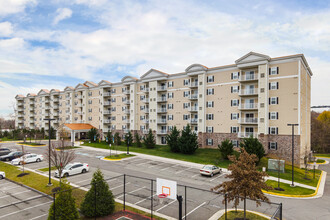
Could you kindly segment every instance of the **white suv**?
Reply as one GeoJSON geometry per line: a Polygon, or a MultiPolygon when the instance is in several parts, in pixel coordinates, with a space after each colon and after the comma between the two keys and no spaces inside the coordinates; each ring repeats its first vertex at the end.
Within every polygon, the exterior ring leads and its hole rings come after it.
{"type": "MultiPolygon", "coordinates": [[[[89,171],[89,167],[87,163],[74,162],[76,163],[71,163],[65,166],[62,172],[61,177],[68,177],[68,176],[77,174],[84,173],[89,171]]],[[[59,177],[59,173],[57,169],[55,172],[55,177],[59,177]]]]}

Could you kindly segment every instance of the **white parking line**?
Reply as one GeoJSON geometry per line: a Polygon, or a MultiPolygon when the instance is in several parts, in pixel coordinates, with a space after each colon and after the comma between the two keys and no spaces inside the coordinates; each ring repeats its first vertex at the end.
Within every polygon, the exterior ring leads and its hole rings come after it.
{"type": "MultiPolygon", "coordinates": [[[[6,186],[4,185],[13,184],[11,182],[7,183],[1,184],[1,187],[6,186]]],[[[0,189],[1,189],[1,188],[0,187],[0,189]]]]}
{"type": "Polygon", "coordinates": [[[31,220],[34,220],[45,216],[49,214],[47,213],[42,215],[29,219],[31,220]]]}
{"type": "Polygon", "coordinates": [[[182,218],[186,218],[186,216],[187,216],[202,206],[207,202],[205,202],[195,208],[186,215],[182,218]]]}
{"type": "Polygon", "coordinates": [[[0,216],[0,219],[14,214],[24,211],[30,209],[44,205],[49,204],[47,203],[52,203],[52,201],[48,201],[50,202],[47,202],[34,206],[23,209],[13,212],[9,213],[5,215],[0,216]]]}
{"type": "Polygon", "coordinates": [[[170,205],[175,202],[177,201],[175,200],[173,200],[173,201],[167,204],[156,210],[156,212],[157,212],[166,207],[170,205]]]}
{"type": "Polygon", "coordinates": [[[211,182],[223,176],[224,175],[226,174],[224,172],[223,174],[219,174],[219,176],[210,180],[210,182],[211,182]]]}
{"type": "MultiPolygon", "coordinates": [[[[127,193],[132,193],[146,188],[147,187],[144,187],[137,189],[130,192],[127,193]]],[[[119,198],[125,196],[123,195],[122,195],[117,198],[119,198]]]]}
{"type": "Polygon", "coordinates": [[[152,161],[147,161],[149,162],[145,162],[136,164],[137,165],[142,165],[150,163],[152,161]]]}
{"type": "Polygon", "coordinates": [[[32,190],[27,190],[25,191],[24,191],[12,194],[0,197],[0,199],[11,196],[20,194],[31,191],[32,190]]]}
{"type": "MultiPolygon", "coordinates": [[[[150,196],[145,199],[139,201],[133,204],[135,204],[136,205],[142,202],[146,201],[146,200],[151,198],[151,196],[150,196]]],[[[154,194],[152,197],[156,196],[158,194],[154,194]]]]}
{"type": "Polygon", "coordinates": [[[175,173],[176,174],[178,174],[185,171],[189,169],[190,169],[192,168],[187,168],[185,169],[184,169],[175,173]]]}
{"type": "MultiPolygon", "coordinates": [[[[123,187],[124,184],[122,184],[118,186],[113,188],[110,188],[110,190],[113,190],[120,187],[123,187]]],[[[124,185],[126,185],[130,184],[130,182],[129,182],[124,185]]]]}
{"type": "Polygon", "coordinates": [[[143,158],[138,158],[134,160],[133,159],[128,161],[132,162],[135,162],[143,160],[146,160],[143,158]]]}
{"type": "Polygon", "coordinates": [[[6,187],[1,190],[6,190],[13,189],[21,187],[22,186],[16,186],[12,187],[6,188],[8,187],[6,187]]]}
{"type": "Polygon", "coordinates": [[[158,164],[147,167],[149,168],[160,165],[164,164],[166,162],[161,162],[158,164]]]}
{"type": "Polygon", "coordinates": [[[194,175],[190,178],[192,178],[195,177],[201,174],[199,173],[194,175]]]}
{"type": "Polygon", "coordinates": [[[174,167],[179,165],[177,164],[175,165],[174,165],[161,169],[161,171],[174,167]]]}

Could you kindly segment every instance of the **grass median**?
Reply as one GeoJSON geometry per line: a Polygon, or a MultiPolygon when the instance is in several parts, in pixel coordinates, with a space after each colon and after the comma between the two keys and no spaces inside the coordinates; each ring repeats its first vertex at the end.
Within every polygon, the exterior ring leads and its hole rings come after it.
{"type": "Polygon", "coordinates": [[[19,142],[16,144],[23,145],[38,146],[45,146],[45,144],[32,142],[19,142]]]}
{"type": "MultiPolygon", "coordinates": [[[[280,183],[280,188],[284,189],[284,191],[272,190],[268,191],[268,192],[280,194],[287,195],[297,195],[295,196],[304,195],[310,195],[314,193],[315,191],[311,189],[300,187],[299,186],[291,187],[290,184],[282,183],[280,183]]],[[[277,188],[278,186],[278,182],[273,180],[268,180],[267,179],[266,184],[274,188],[277,188]]]]}
{"type": "MultiPolygon", "coordinates": [[[[49,171],[49,168],[48,167],[44,168],[38,169],[39,171],[44,172],[49,171]]],[[[53,166],[52,168],[51,166],[51,170],[56,170],[56,167],[53,166]]]]}
{"type": "MultiPolygon", "coordinates": [[[[230,211],[228,212],[227,213],[227,219],[230,220],[239,219],[243,219],[244,217],[244,212],[242,211],[230,211]]],[[[247,219],[260,220],[265,220],[270,219],[247,211],[246,213],[246,217],[247,219]]],[[[218,220],[225,220],[225,214],[223,214],[223,216],[218,220]]]]}
{"type": "Polygon", "coordinates": [[[323,154],[314,154],[315,157],[321,157],[330,158],[330,154],[325,153],[323,154]]]}
{"type": "Polygon", "coordinates": [[[127,155],[126,153],[121,153],[123,154],[113,154],[110,156],[111,155],[104,157],[107,159],[111,159],[109,160],[116,159],[122,159],[136,156],[132,154],[127,155]]]}

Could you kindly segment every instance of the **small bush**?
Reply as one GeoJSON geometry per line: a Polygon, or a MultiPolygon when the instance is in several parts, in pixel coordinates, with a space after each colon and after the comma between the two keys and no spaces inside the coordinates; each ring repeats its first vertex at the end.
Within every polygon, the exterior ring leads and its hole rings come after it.
{"type": "Polygon", "coordinates": [[[88,131],[87,135],[91,142],[96,142],[99,136],[98,132],[96,128],[92,128],[88,131]]]}
{"type": "Polygon", "coordinates": [[[218,147],[220,151],[221,155],[223,159],[228,159],[228,156],[233,154],[233,145],[230,140],[226,139],[227,140],[222,141],[220,146],[219,144],[218,147]]]}
{"type": "Polygon", "coordinates": [[[180,133],[179,129],[178,131],[175,125],[173,129],[166,137],[166,139],[168,146],[169,146],[171,151],[174,152],[180,152],[180,145],[179,143],[180,133]]]}
{"type": "Polygon", "coordinates": [[[114,137],[115,141],[115,145],[121,145],[121,138],[119,132],[116,132],[114,137]]]}
{"type": "Polygon", "coordinates": [[[156,144],[155,138],[153,134],[151,129],[149,129],[149,133],[147,135],[144,139],[144,143],[146,147],[146,148],[151,149],[155,148],[156,144]]]}
{"type": "Polygon", "coordinates": [[[190,125],[189,124],[182,130],[181,135],[181,136],[179,139],[180,148],[180,152],[184,154],[193,154],[198,148],[198,143],[197,136],[196,134],[192,132],[190,125]]]}
{"type": "Polygon", "coordinates": [[[139,136],[139,135],[136,131],[135,133],[135,142],[137,147],[141,148],[142,146],[141,140],[141,136],[139,136]]]}
{"type": "Polygon", "coordinates": [[[259,141],[257,138],[250,137],[248,138],[244,138],[242,142],[240,143],[240,147],[245,149],[247,153],[251,154],[255,154],[258,158],[257,164],[258,164],[261,158],[265,155],[265,151],[263,146],[259,141]]]}

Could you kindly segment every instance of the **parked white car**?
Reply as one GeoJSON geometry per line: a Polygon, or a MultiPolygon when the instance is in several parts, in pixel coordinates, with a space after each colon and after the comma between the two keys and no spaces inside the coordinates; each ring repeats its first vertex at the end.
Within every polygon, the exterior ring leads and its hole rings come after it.
{"type": "Polygon", "coordinates": [[[37,162],[41,162],[43,159],[43,155],[35,154],[30,153],[32,154],[27,154],[23,156],[22,156],[19,158],[13,159],[11,162],[11,164],[16,165],[22,165],[24,161],[25,165],[27,163],[37,162]]]}
{"type": "Polygon", "coordinates": [[[5,172],[0,171],[0,180],[5,178],[5,172]]]}
{"type": "Polygon", "coordinates": [[[222,169],[216,166],[212,165],[206,165],[200,170],[200,174],[203,175],[211,176],[211,178],[214,174],[221,173],[222,169]]]}
{"type": "MultiPolygon", "coordinates": [[[[89,171],[89,165],[86,163],[74,162],[76,163],[71,163],[65,166],[62,172],[61,177],[66,177],[77,174],[84,173],[89,171]]],[[[55,172],[55,177],[59,177],[59,173],[57,169],[55,172]]]]}

